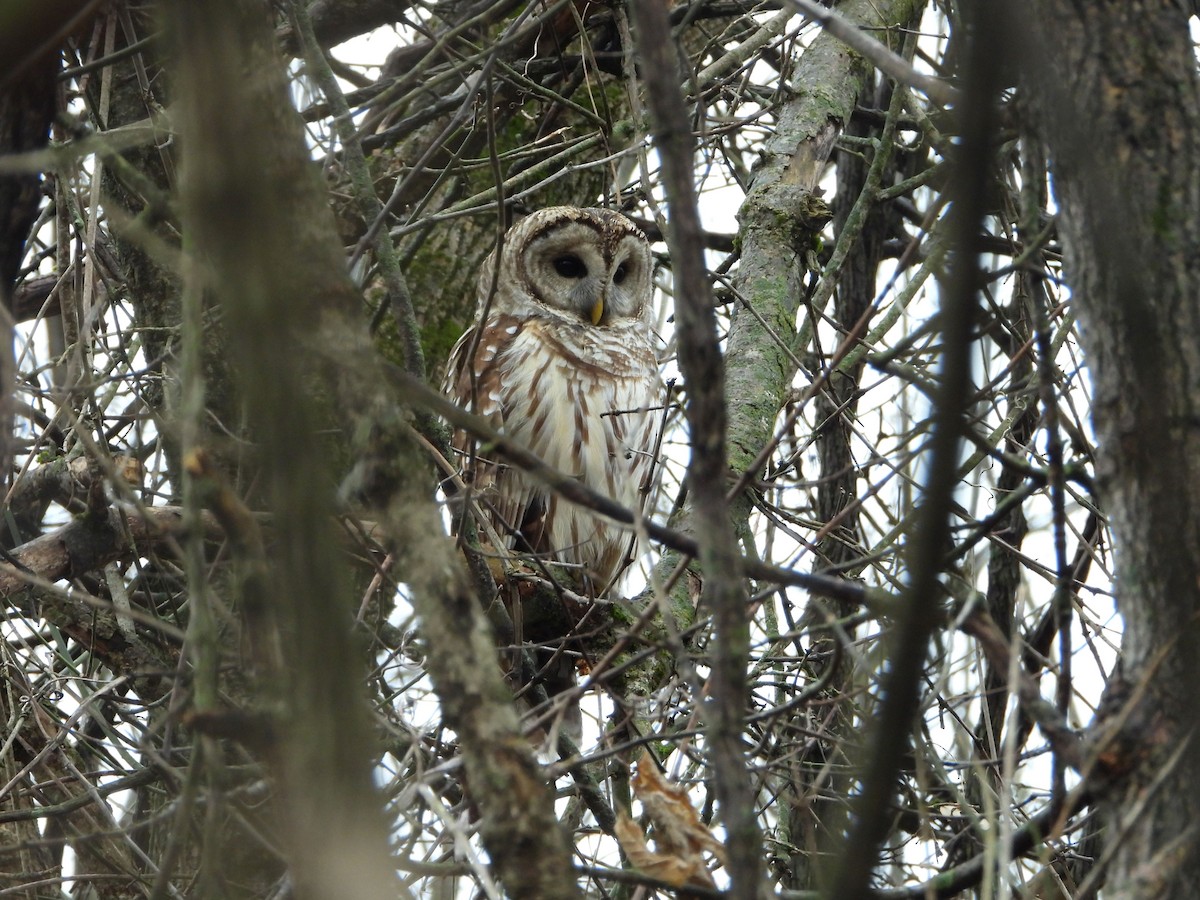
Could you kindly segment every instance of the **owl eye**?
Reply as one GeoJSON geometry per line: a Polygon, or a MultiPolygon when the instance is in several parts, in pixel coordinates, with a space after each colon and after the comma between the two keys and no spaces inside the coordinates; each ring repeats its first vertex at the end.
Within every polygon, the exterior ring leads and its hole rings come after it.
{"type": "Polygon", "coordinates": [[[553,265],[557,273],[564,278],[575,279],[584,278],[587,274],[587,270],[586,266],[580,258],[571,254],[567,254],[553,259],[553,265]]]}
{"type": "Polygon", "coordinates": [[[628,273],[628,266],[622,262],[616,269],[613,276],[613,282],[618,285],[622,284],[626,278],[628,273]]]}

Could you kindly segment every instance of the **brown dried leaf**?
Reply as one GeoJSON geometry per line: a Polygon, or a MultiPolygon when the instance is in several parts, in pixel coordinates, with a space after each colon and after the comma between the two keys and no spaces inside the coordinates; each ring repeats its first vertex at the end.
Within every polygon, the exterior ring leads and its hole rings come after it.
{"type": "Polygon", "coordinates": [[[683,788],[670,783],[663,777],[653,756],[646,750],[638,764],[638,769],[632,780],[635,795],[641,802],[653,826],[656,845],[662,852],[697,855],[707,850],[724,863],[724,846],[702,822],[683,788]]]}
{"type": "Polygon", "coordinates": [[[676,887],[682,887],[689,884],[716,887],[702,859],[695,857],[688,859],[657,853],[650,849],[640,828],[635,822],[622,812],[618,816],[614,831],[622,849],[633,866],[653,878],[676,887]]]}
{"type": "Polygon", "coordinates": [[[632,864],[654,878],[677,887],[689,884],[713,887],[714,883],[703,855],[705,851],[711,852],[724,864],[724,846],[702,822],[683,789],[670,783],[662,776],[652,755],[647,750],[639,761],[637,772],[632,779],[635,796],[640,801],[653,828],[655,850],[650,850],[645,836],[639,826],[626,816],[620,815],[615,829],[618,841],[632,864]]]}

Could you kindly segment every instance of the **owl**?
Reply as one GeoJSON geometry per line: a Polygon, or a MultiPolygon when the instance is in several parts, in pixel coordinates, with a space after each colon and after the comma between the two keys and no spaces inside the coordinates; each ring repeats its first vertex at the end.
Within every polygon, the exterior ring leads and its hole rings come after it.
{"type": "MultiPolygon", "coordinates": [[[[484,262],[478,277],[479,321],[460,338],[451,354],[445,390],[460,406],[483,417],[552,466],[636,511],[654,469],[652,457],[657,418],[650,409],[662,402],[651,322],[652,258],[646,236],[620,213],[603,209],[556,207],[539,210],[511,227],[500,248],[484,262]]],[[[601,593],[615,578],[631,543],[630,534],[594,512],[556,496],[540,482],[481,448],[473,449],[470,437],[460,431],[453,439],[473,494],[507,549],[576,568],[586,589],[601,593]]]]}

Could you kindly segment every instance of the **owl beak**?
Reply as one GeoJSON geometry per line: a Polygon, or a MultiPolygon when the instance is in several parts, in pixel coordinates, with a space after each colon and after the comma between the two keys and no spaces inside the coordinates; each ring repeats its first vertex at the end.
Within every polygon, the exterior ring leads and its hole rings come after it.
{"type": "Polygon", "coordinates": [[[593,324],[598,326],[604,314],[604,298],[600,296],[590,310],[590,318],[593,324]]]}

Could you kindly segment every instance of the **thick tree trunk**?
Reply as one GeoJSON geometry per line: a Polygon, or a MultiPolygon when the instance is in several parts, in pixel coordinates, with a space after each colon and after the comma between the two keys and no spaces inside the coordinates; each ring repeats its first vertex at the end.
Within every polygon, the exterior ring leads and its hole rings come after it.
{"type": "Polygon", "coordinates": [[[243,605],[277,624],[265,637],[250,623],[251,638],[279,645],[251,651],[286,716],[269,760],[288,819],[282,824],[297,897],[349,896],[382,898],[402,892],[387,858],[379,798],[369,785],[368,757],[375,749],[355,693],[362,666],[348,632],[352,620],[329,529],[332,494],[315,487],[329,482],[323,448],[313,437],[325,413],[306,391],[312,372],[324,377],[319,389],[330,393],[357,464],[346,494],[371,505],[410,587],[429,647],[431,677],[442,698],[444,717],[461,739],[469,790],[478,810],[480,834],[501,882],[514,897],[571,898],[578,896],[568,836],[555,819],[552,794],[520,728],[498,667],[482,661],[494,658],[482,610],[471,596],[440,523],[385,369],[376,356],[296,119],[287,102],[284,69],[273,61],[270,3],[212,0],[173,9],[181,131],[186,137],[182,184],[185,218],[200,265],[192,274],[219,296],[229,325],[230,348],[267,470],[278,544],[261,571],[267,577],[244,590],[243,605]]]}
{"type": "Polygon", "coordinates": [[[1086,4],[1060,0],[1026,0],[1021,9],[1032,55],[1023,70],[1041,131],[1051,151],[1069,282],[1083,322],[1085,349],[1095,388],[1094,413],[1099,440],[1101,486],[1117,543],[1118,603],[1125,619],[1124,696],[1112,689],[1112,738],[1096,747],[1097,762],[1115,779],[1105,797],[1110,855],[1109,897],[1168,898],[1194,897],[1200,866],[1195,823],[1200,812],[1200,746],[1195,739],[1195,686],[1200,680],[1200,555],[1200,335],[1200,115],[1200,87],[1184,4],[1168,0],[1108,0],[1086,4]]]}

